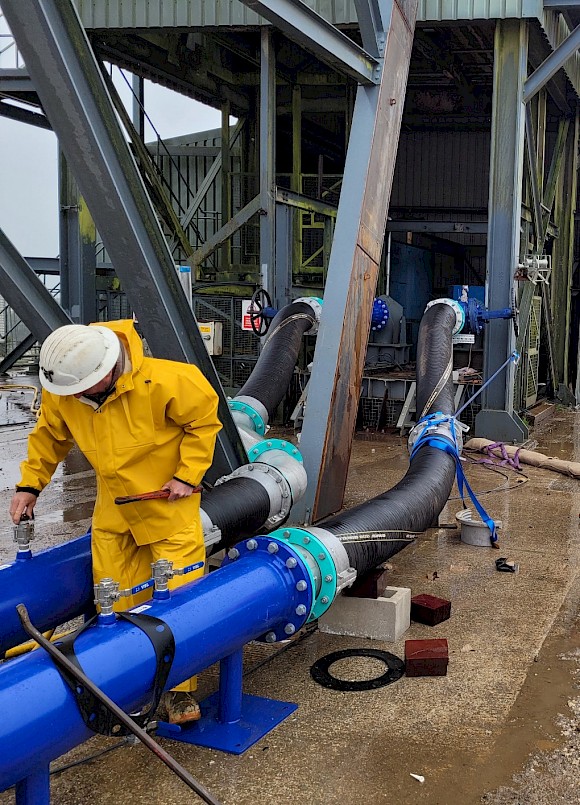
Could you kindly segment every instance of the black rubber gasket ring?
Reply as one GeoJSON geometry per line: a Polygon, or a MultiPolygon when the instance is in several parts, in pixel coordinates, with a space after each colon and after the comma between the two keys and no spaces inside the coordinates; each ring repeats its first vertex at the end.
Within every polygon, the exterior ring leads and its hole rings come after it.
{"type": "Polygon", "coordinates": [[[376,689],[395,682],[403,676],[405,671],[405,664],[400,658],[389,652],[373,649],[353,648],[330,653],[319,659],[310,669],[312,678],[319,684],[328,688],[341,691],[363,691],[376,689]],[[384,662],[388,670],[376,678],[365,680],[344,680],[333,676],[329,671],[330,666],[340,660],[354,656],[375,658],[384,662]]]}

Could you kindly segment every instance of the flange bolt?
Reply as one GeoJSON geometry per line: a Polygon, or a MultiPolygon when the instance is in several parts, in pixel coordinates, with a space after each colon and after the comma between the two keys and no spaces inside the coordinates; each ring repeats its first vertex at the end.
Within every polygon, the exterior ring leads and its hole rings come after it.
{"type": "Polygon", "coordinates": [[[289,557],[286,561],[286,567],[290,569],[296,568],[297,564],[297,560],[293,557],[289,557]]]}
{"type": "Polygon", "coordinates": [[[302,616],[307,613],[306,612],[307,610],[305,605],[301,604],[296,607],[295,611],[298,616],[302,616]]]}
{"type": "Polygon", "coordinates": [[[274,632],[270,630],[265,636],[265,642],[269,643],[273,643],[276,642],[276,636],[274,632]]]}
{"type": "Polygon", "coordinates": [[[321,603],[325,605],[328,604],[329,600],[328,596],[323,596],[321,599],[321,603]]]}
{"type": "Polygon", "coordinates": [[[307,588],[307,584],[305,580],[299,580],[296,585],[296,589],[299,591],[305,591],[307,588]]]}
{"type": "Polygon", "coordinates": [[[274,554],[278,552],[279,548],[278,544],[274,542],[272,542],[268,544],[268,548],[267,549],[270,554],[274,554]]]}
{"type": "Polygon", "coordinates": [[[258,545],[257,541],[253,539],[251,539],[247,541],[246,546],[248,550],[252,551],[256,549],[258,545]]]}
{"type": "Polygon", "coordinates": [[[289,623],[284,627],[284,630],[287,635],[291,635],[295,633],[296,629],[294,625],[295,624],[289,623]]]}
{"type": "Polygon", "coordinates": [[[228,552],[228,558],[231,560],[236,560],[240,555],[239,550],[236,548],[231,548],[228,552]]]}

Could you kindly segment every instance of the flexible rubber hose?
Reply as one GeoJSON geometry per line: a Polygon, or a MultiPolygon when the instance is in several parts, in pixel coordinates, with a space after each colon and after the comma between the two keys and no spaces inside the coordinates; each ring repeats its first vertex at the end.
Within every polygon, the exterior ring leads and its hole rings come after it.
{"type": "Polygon", "coordinates": [[[230,478],[226,483],[217,485],[210,490],[202,493],[201,506],[213,523],[220,529],[222,536],[218,548],[228,547],[235,542],[246,537],[254,535],[264,524],[270,514],[270,499],[267,491],[259,482],[247,477],[230,478]]]}
{"type": "Polygon", "coordinates": [[[268,335],[251,375],[236,396],[247,396],[259,400],[266,408],[271,419],[285,394],[293,375],[303,336],[316,322],[315,312],[309,304],[302,302],[293,302],[278,312],[272,321],[268,335]]]}
{"type": "MultiPolygon", "coordinates": [[[[412,460],[405,476],[396,486],[371,500],[331,518],[319,525],[336,535],[358,533],[376,533],[391,541],[375,541],[344,543],[351,564],[361,575],[377,566],[405,547],[410,542],[399,532],[420,532],[431,526],[447,501],[455,478],[455,462],[452,456],[428,445],[421,448],[412,460]]],[[[450,370],[452,355],[452,333],[455,322],[455,311],[445,304],[435,304],[425,312],[420,325],[417,352],[417,419],[424,415],[439,411],[445,414],[454,414],[454,400],[452,374],[450,370]],[[441,380],[448,371],[449,377],[425,412],[424,409],[441,380]]]]}

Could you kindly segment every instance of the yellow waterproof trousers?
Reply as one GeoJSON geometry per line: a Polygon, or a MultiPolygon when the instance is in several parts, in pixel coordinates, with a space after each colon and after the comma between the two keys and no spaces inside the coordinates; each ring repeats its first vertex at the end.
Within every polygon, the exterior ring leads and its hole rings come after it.
{"type": "MultiPolygon", "coordinates": [[[[170,538],[144,545],[138,546],[130,532],[111,534],[93,527],[92,534],[92,549],[93,577],[96,584],[103,578],[110,578],[119,583],[121,589],[131,588],[151,578],[151,564],[159,559],[165,559],[173,562],[173,567],[177,569],[199,562],[205,562],[205,550],[200,523],[197,522],[170,538]]],[[[121,598],[114,608],[119,611],[129,609],[151,598],[152,589],[148,589],[136,596],[121,598]]],[[[182,576],[176,576],[169,581],[169,588],[175,588],[203,575],[204,568],[182,576]]],[[[189,691],[196,691],[197,683],[195,676],[174,688],[174,690],[189,691]]]]}

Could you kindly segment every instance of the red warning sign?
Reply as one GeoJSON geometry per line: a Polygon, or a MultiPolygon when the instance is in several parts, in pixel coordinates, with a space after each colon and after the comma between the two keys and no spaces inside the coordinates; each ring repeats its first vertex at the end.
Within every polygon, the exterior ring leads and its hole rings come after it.
{"type": "Polygon", "coordinates": [[[251,322],[251,312],[257,312],[257,308],[253,304],[252,300],[242,300],[242,323],[241,321],[242,330],[252,331],[253,330],[251,322]]]}

